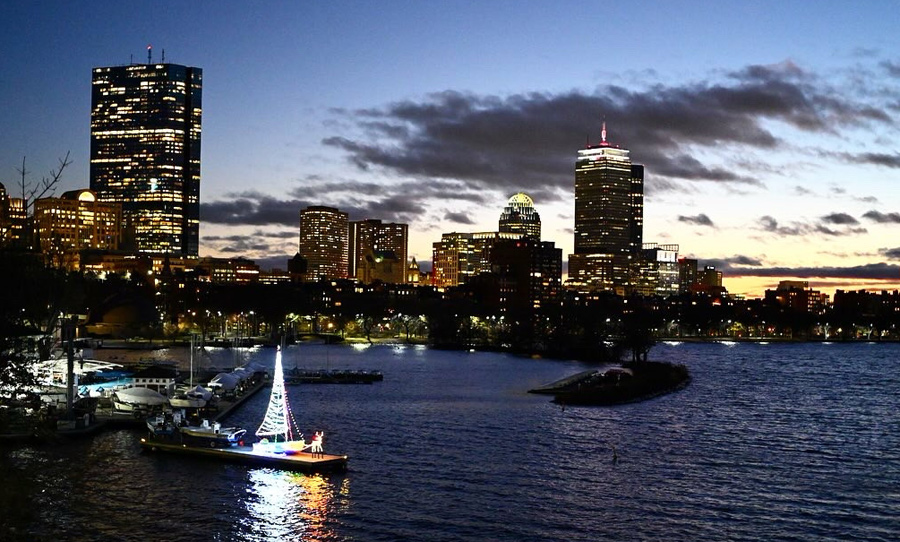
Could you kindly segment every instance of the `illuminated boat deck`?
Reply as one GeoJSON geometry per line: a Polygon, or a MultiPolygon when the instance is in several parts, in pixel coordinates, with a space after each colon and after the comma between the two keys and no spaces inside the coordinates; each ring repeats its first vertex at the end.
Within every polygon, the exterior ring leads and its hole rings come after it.
{"type": "Polygon", "coordinates": [[[287,470],[310,472],[320,472],[341,471],[346,469],[347,455],[315,454],[302,452],[289,455],[269,453],[258,451],[254,451],[252,447],[242,446],[226,448],[205,448],[177,443],[162,442],[141,438],[141,445],[144,449],[153,452],[163,452],[209,458],[253,465],[280,468],[287,470]]]}

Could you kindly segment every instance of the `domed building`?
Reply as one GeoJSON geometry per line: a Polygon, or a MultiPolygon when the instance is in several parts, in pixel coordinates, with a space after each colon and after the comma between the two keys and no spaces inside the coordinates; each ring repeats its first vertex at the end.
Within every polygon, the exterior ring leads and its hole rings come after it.
{"type": "Polygon", "coordinates": [[[500,217],[499,224],[499,232],[519,233],[539,241],[541,237],[541,225],[540,216],[534,208],[533,199],[526,194],[521,192],[512,196],[509,200],[500,217]]]}

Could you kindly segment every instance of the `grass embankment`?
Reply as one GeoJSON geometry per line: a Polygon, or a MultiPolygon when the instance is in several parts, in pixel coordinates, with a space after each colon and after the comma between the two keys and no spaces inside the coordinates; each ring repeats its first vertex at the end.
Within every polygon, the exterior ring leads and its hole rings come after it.
{"type": "Polygon", "coordinates": [[[611,370],[601,374],[596,374],[555,391],[553,401],[560,404],[571,405],[613,405],[641,401],[683,389],[690,381],[690,376],[686,366],[660,362],[638,362],[626,364],[623,367],[631,371],[631,375],[621,370],[611,370]]]}

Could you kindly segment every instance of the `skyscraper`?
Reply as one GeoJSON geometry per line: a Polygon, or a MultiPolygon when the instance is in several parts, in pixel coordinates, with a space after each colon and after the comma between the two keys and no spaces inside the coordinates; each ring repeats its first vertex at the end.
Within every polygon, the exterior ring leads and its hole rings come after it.
{"type": "Polygon", "coordinates": [[[299,253],[307,262],[305,277],[307,281],[317,281],[321,279],[343,279],[348,277],[348,215],[335,208],[323,206],[310,206],[300,212],[300,230],[299,253]]]}
{"type": "Polygon", "coordinates": [[[575,228],[574,251],[569,260],[569,278],[575,282],[605,289],[624,292],[631,284],[636,259],[642,245],[643,203],[643,166],[631,163],[628,150],[610,146],[606,139],[606,128],[604,122],[600,144],[579,150],[576,162],[575,181],[575,228]]]}
{"type": "Polygon", "coordinates": [[[199,206],[202,94],[202,69],[172,64],[151,64],[146,64],[94,68],[93,73],[92,94],[90,186],[101,201],[121,203],[126,226],[134,239],[134,249],[141,252],[197,256],[199,247],[199,206]]]}
{"type": "Polygon", "coordinates": [[[524,193],[517,193],[510,198],[499,219],[499,231],[504,232],[521,233],[535,240],[539,241],[541,237],[541,222],[540,217],[534,207],[533,201],[531,197],[524,193]]]}
{"type": "Polygon", "coordinates": [[[349,222],[349,276],[365,283],[378,279],[389,283],[400,284],[406,282],[408,243],[408,225],[399,223],[385,223],[376,219],[349,222]],[[376,265],[388,262],[392,265],[376,265]]]}

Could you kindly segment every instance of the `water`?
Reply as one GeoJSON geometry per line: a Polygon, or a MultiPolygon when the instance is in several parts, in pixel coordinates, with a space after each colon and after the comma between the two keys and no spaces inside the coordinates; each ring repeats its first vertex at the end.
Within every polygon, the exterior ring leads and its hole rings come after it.
{"type": "MultiPolygon", "coordinates": [[[[312,476],[183,458],[141,454],[135,431],[111,431],[65,446],[45,446],[0,450],[3,485],[0,489],[0,538],[30,540],[427,540],[431,541],[684,540],[900,540],[900,344],[714,344],[657,345],[650,358],[688,364],[694,380],[685,390],[650,401],[610,408],[560,407],[524,391],[588,368],[576,362],[522,359],[496,354],[431,351],[414,347],[376,346],[366,349],[317,345],[288,348],[285,367],[382,369],[386,380],[372,385],[290,386],[289,397],[303,432],[326,431],[325,451],[351,456],[347,474],[312,476]]],[[[256,429],[266,408],[267,395],[260,392],[225,422],[256,429]]],[[[274,350],[247,351],[245,358],[274,361],[274,350]]],[[[211,362],[225,367],[233,352],[213,352],[211,362]]]]}

